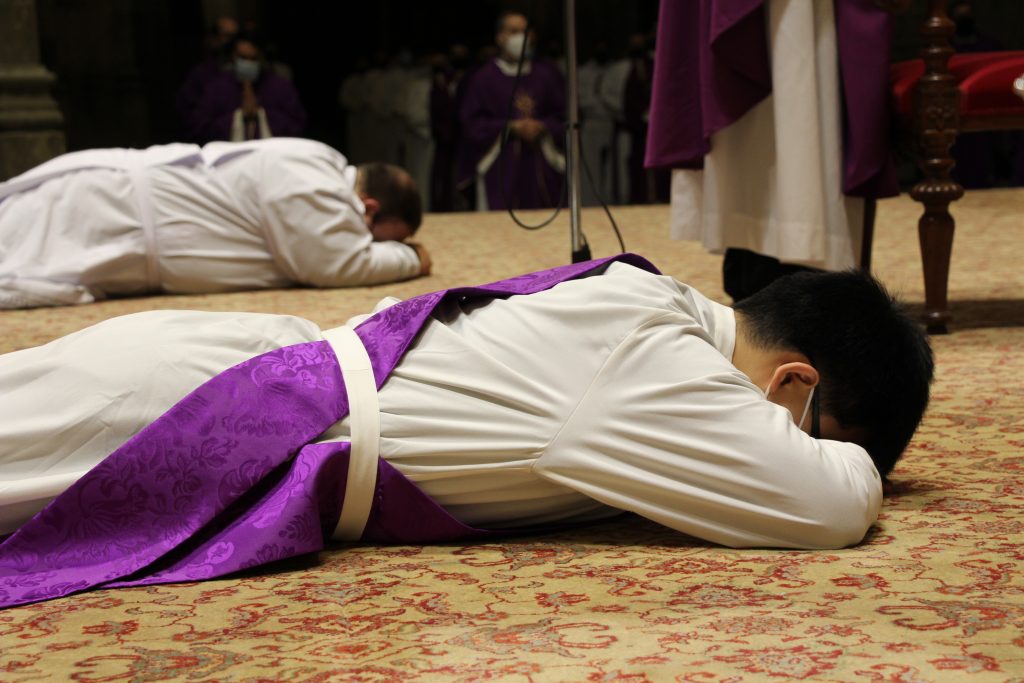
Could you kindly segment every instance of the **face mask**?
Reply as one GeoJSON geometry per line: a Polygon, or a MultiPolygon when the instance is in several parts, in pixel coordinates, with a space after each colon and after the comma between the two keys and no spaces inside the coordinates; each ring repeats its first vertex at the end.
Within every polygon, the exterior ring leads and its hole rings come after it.
{"type": "MultiPolygon", "coordinates": [[[[808,396],[804,409],[798,422],[798,429],[802,430],[803,425],[811,408],[813,397],[817,387],[812,387],[812,389],[808,396]]],[[[768,400],[770,393],[770,383],[768,387],[762,391],[765,399],[768,400]]]]}
{"type": "Polygon", "coordinates": [[[261,65],[258,61],[239,57],[234,58],[234,71],[237,78],[241,81],[246,81],[253,82],[259,78],[261,65]]]}
{"type": "MultiPolygon", "coordinates": [[[[520,33],[508,37],[504,44],[503,50],[506,58],[511,61],[518,61],[522,52],[525,39],[525,34],[520,33]]],[[[531,55],[531,51],[528,46],[526,56],[527,60],[531,55]]]]}

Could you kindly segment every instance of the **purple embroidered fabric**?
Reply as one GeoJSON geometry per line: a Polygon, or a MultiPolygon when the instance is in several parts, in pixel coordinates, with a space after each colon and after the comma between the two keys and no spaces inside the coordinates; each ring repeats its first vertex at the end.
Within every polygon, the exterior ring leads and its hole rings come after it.
{"type": "MultiPolygon", "coordinates": [[[[0,545],[0,608],[49,599],[92,588],[202,580],[322,549],[339,516],[347,471],[349,443],[309,443],[349,411],[340,367],[327,341],[291,345],[247,360],[204,383],[100,463],[0,545]]],[[[370,355],[378,390],[437,305],[447,297],[497,297],[543,291],[563,281],[593,273],[613,261],[622,261],[655,273],[659,271],[642,257],[627,254],[524,275],[492,284],[439,291],[401,302],[375,315],[356,328],[370,355]]],[[[374,502],[363,540],[420,543],[482,536],[490,532],[460,524],[385,461],[380,459],[374,502]]]]}

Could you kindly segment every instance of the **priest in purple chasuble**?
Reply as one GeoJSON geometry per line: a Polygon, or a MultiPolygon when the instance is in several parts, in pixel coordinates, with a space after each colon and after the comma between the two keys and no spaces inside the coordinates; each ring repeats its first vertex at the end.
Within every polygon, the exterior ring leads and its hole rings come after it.
{"type": "Polygon", "coordinates": [[[201,580],[324,549],[326,540],[413,543],[474,539],[596,522],[628,511],[707,541],[735,547],[838,548],[860,542],[879,515],[883,482],[913,434],[927,404],[933,362],[926,338],[875,280],[861,272],[804,274],[781,280],[735,309],[716,303],[632,254],[537,272],[488,285],[435,292],[403,301],[384,299],[373,312],[326,331],[297,316],[157,310],[114,318],[41,346],[0,355],[0,608],[96,588],[201,580]]]}
{"type": "Polygon", "coordinates": [[[457,179],[460,188],[475,190],[477,210],[554,207],[561,201],[564,183],[565,161],[564,155],[565,83],[561,74],[551,63],[532,59],[530,39],[526,34],[527,19],[519,13],[505,13],[499,21],[497,37],[500,55],[468,76],[459,111],[461,134],[458,156],[457,179]],[[524,41],[527,42],[524,62],[518,83],[515,76],[524,41]],[[503,150],[502,139],[507,121],[508,137],[503,150]]]}

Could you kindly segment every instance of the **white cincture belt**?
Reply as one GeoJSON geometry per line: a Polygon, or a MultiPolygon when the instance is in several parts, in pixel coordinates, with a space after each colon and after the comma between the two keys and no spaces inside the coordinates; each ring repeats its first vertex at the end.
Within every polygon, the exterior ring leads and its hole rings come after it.
{"type": "Polygon", "coordinates": [[[155,210],[153,206],[151,185],[149,177],[149,169],[145,163],[142,154],[137,154],[126,157],[126,167],[131,179],[142,228],[146,252],[146,283],[149,291],[158,291],[161,286],[161,280],[159,266],[159,258],[157,246],[155,210]]]}
{"type": "Polygon", "coordinates": [[[380,430],[379,403],[376,384],[370,359],[361,340],[351,327],[341,326],[324,332],[324,339],[330,344],[338,359],[345,385],[348,400],[351,431],[348,473],[341,513],[332,537],[336,540],[359,540],[370,514],[375,489],[378,465],[380,430]]]}

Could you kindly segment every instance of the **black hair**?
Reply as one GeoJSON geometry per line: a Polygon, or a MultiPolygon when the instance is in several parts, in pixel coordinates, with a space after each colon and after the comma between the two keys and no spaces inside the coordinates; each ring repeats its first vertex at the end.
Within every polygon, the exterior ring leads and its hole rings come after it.
{"type": "Polygon", "coordinates": [[[921,420],[928,403],[934,365],[932,353],[926,334],[875,278],[858,270],[835,273],[797,273],[783,277],[734,306],[746,323],[750,341],[761,348],[796,351],[805,355],[820,374],[818,389],[823,413],[831,415],[840,425],[861,434],[856,439],[870,454],[881,476],[887,476],[903,452],[921,420]]]}
{"type": "Polygon", "coordinates": [[[417,231],[422,221],[422,201],[415,183],[403,169],[395,165],[379,162],[372,162],[359,166],[360,188],[365,195],[378,201],[381,207],[376,215],[375,220],[392,218],[402,220],[409,226],[412,233],[417,231]]]}

